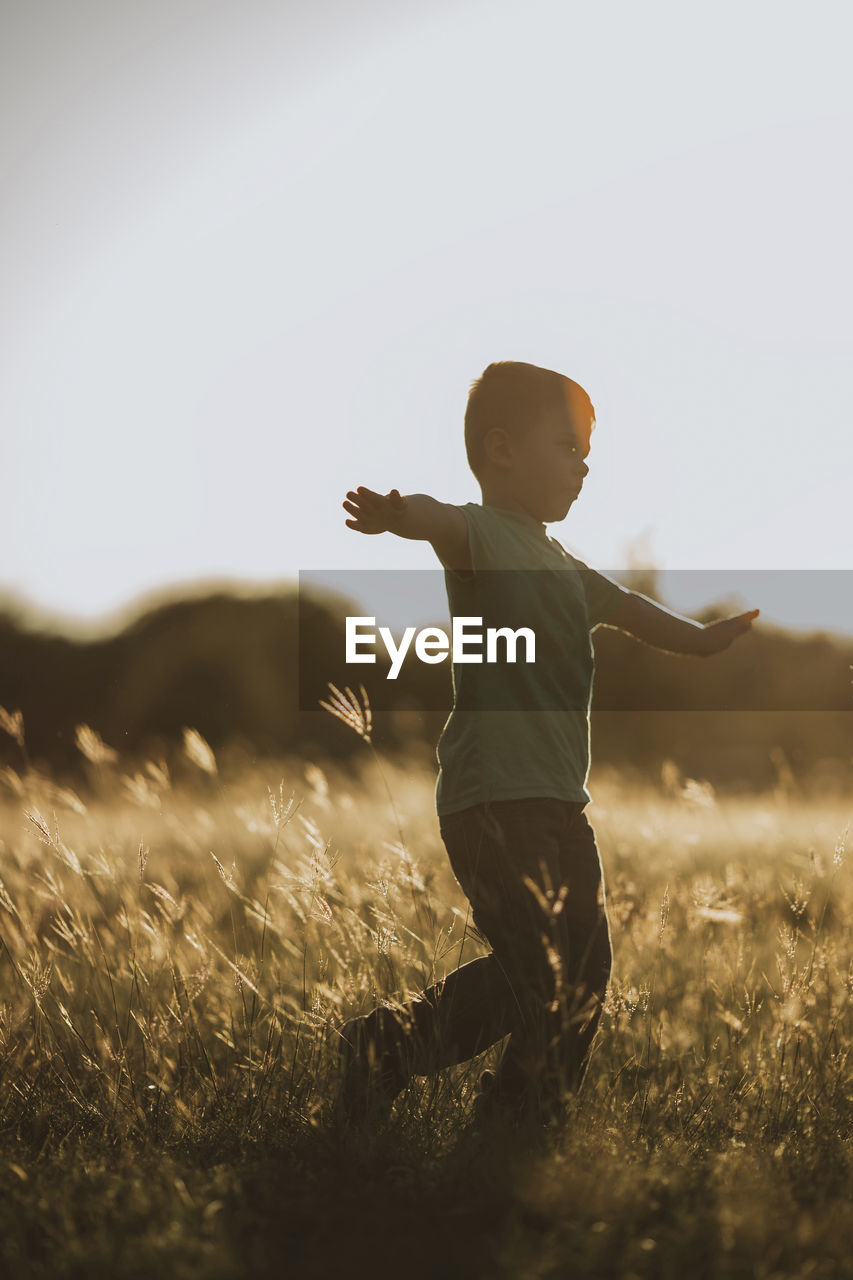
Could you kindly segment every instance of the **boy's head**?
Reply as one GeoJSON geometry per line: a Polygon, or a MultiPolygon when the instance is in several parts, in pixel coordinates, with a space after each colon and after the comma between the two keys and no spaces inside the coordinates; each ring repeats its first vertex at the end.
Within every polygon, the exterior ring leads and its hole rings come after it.
{"type": "Polygon", "coordinates": [[[486,500],[497,498],[499,505],[514,501],[542,521],[562,520],[577,495],[588,468],[585,462],[595,421],[594,407],[583,387],[560,373],[522,362],[503,361],[490,364],[470,388],[465,417],[465,443],[469,464],[480,484],[486,500]]]}

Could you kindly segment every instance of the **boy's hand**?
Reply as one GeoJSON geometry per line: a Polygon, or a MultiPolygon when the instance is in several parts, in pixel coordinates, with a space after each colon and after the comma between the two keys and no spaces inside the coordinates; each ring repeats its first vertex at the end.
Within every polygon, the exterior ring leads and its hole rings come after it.
{"type": "Polygon", "coordinates": [[[462,573],[472,573],[467,521],[461,510],[451,504],[443,503],[426,494],[411,494],[404,497],[395,488],[384,496],[360,485],[355,491],[349,491],[342,505],[354,518],[346,520],[347,526],[362,533],[375,534],[388,531],[404,539],[429,542],[444,566],[462,573]]]}
{"type": "Polygon", "coordinates": [[[384,496],[360,485],[356,491],[348,491],[347,500],[341,504],[355,518],[346,520],[347,526],[365,534],[376,534],[397,529],[401,515],[406,511],[407,499],[401,496],[398,490],[392,489],[388,495],[384,496]]]}
{"type": "Polygon", "coordinates": [[[701,654],[706,656],[718,653],[729,647],[733,641],[750,630],[753,621],[759,614],[760,610],[754,609],[739,615],[705,624],[701,639],[701,654]]]}

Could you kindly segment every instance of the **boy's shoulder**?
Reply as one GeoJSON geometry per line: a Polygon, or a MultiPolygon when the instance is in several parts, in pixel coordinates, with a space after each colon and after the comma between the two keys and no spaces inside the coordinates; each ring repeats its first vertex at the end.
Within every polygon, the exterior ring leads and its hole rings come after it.
{"type": "MultiPolygon", "coordinates": [[[[477,575],[483,571],[544,570],[563,569],[578,586],[573,591],[582,591],[590,624],[594,626],[608,616],[626,589],[609,576],[591,567],[568,550],[555,538],[547,534],[542,524],[533,517],[474,502],[458,505],[468,521],[472,570],[471,574],[461,575],[445,571],[455,597],[457,589],[476,590],[477,575]]],[[[511,594],[522,588],[526,573],[517,582],[513,574],[494,573],[498,590],[511,594]]]]}
{"type": "Polygon", "coordinates": [[[557,567],[582,570],[588,567],[569,551],[556,539],[548,535],[544,525],[534,517],[502,508],[474,502],[457,505],[468,522],[474,568],[499,567],[557,567]],[[522,563],[515,565],[508,562],[520,557],[522,563]],[[477,554],[478,550],[484,553],[479,564],[477,554]],[[495,564],[487,563],[494,558],[495,564]]]}
{"type": "Polygon", "coordinates": [[[545,536],[542,524],[530,516],[476,502],[467,502],[456,507],[467,520],[469,547],[473,572],[495,569],[527,569],[547,567],[560,562],[566,554],[545,536]]]}

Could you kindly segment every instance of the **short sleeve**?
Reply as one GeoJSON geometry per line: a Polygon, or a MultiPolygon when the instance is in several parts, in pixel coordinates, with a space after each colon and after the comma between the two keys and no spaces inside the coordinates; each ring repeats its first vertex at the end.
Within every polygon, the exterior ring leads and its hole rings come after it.
{"type": "Polygon", "coordinates": [[[621,597],[628,593],[626,588],[611,578],[589,567],[575,558],[576,566],[581,575],[586,602],[590,629],[605,621],[615,609],[621,597]]]}
{"type": "Polygon", "coordinates": [[[480,572],[487,569],[495,569],[504,567],[506,560],[506,531],[494,518],[491,512],[474,503],[456,506],[466,519],[472,570],[465,573],[445,567],[445,571],[456,582],[471,584],[480,572]]]}
{"type": "Polygon", "coordinates": [[[466,520],[468,535],[469,552],[472,560],[472,570],[462,571],[450,568],[442,562],[445,573],[449,579],[455,583],[466,584],[472,584],[476,573],[476,558],[475,554],[476,536],[472,519],[467,506],[457,504],[456,509],[462,513],[466,520]]]}

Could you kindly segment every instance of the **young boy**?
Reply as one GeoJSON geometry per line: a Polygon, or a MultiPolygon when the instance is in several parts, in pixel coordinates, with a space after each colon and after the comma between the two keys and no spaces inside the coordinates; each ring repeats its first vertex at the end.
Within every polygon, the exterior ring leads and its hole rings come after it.
{"type": "Polygon", "coordinates": [[[454,705],[438,743],[436,802],[440,830],[455,876],[471,904],[474,923],[493,950],[461,966],[416,999],[353,1019],[341,1029],[342,1084],[336,1107],[345,1120],[385,1118],[408,1078],[466,1060],[509,1035],[497,1072],[481,1074],[478,1110],[541,1123],[557,1115],[561,1098],[581,1086],[612,963],[600,859],[587,816],[590,706],[594,664],[590,631],[599,624],[617,627],[658,648],[703,656],[722,651],[749,629],[758,610],[704,625],[671,612],[584,565],[547,534],[545,524],[563,520],[583,486],[595,415],[588,394],[567,376],[529,364],[508,361],[491,364],[471,387],[464,419],[467,459],[482,491],[482,502],[453,506],[423,495],[379,494],[362,487],[347,494],[348,527],[368,535],[389,531],[401,537],[429,541],[444,567],[450,615],[531,628],[535,636],[535,662],[453,663],[454,705]]]}

